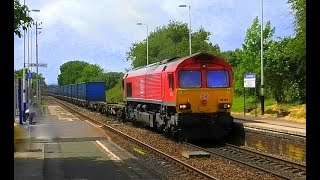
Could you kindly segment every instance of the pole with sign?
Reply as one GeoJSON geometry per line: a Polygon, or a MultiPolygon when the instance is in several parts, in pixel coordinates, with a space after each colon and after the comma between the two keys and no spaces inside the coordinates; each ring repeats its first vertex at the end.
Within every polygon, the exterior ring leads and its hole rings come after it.
{"type": "MultiPolygon", "coordinates": [[[[40,80],[38,78],[39,75],[37,70],[37,74],[36,78],[37,76],[37,80],[36,83],[37,81],[36,90],[36,97],[40,100],[41,100],[40,97],[41,99],[40,94],[40,90],[39,92],[40,88],[40,83],[39,85],[40,80]]],[[[37,67],[38,70],[38,67],[45,67],[46,69],[47,65],[46,63],[28,63],[28,66],[31,67],[37,67]]],[[[32,77],[32,74],[31,75],[32,77]]]]}
{"type": "Polygon", "coordinates": [[[244,116],[246,112],[245,101],[245,88],[255,88],[255,98],[254,96],[255,102],[255,115],[257,118],[257,111],[256,96],[256,74],[252,73],[248,73],[244,75],[244,116]]]}
{"type": "MultiPolygon", "coordinates": [[[[32,72],[31,72],[28,70],[29,71],[27,76],[28,82],[28,92],[27,90],[28,97],[27,95],[28,98],[28,102],[30,108],[30,106],[32,97],[31,99],[31,90],[30,86],[32,86],[32,80],[31,82],[32,76],[32,72]]],[[[29,70],[29,65],[28,68],[29,70]]]]}

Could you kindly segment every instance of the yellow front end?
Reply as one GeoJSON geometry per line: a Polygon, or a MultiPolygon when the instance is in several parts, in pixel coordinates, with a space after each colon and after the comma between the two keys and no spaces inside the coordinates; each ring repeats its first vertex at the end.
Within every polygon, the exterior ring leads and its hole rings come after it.
{"type": "Polygon", "coordinates": [[[176,99],[176,111],[181,113],[185,112],[198,113],[211,113],[226,112],[230,112],[231,110],[231,106],[233,101],[233,97],[232,88],[199,88],[195,89],[179,89],[177,90],[176,99]]]}

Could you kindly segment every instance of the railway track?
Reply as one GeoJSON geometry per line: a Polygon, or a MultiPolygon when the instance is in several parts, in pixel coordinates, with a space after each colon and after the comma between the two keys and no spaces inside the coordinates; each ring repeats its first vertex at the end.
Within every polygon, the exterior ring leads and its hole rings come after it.
{"type": "MultiPolygon", "coordinates": [[[[305,165],[298,164],[296,163],[281,159],[254,151],[227,144],[223,147],[211,148],[204,148],[187,143],[182,143],[194,149],[206,151],[216,156],[236,162],[242,166],[246,166],[261,172],[261,171],[271,175],[277,179],[306,179],[306,169],[305,165]]],[[[169,168],[166,167],[171,167],[172,174],[176,174],[183,177],[188,177],[182,179],[219,179],[211,175],[191,166],[184,162],[174,157],[162,152],[147,144],[142,142],[135,138],[127,135],[112,127],[98,120],[78,112],[78,111],[71,108],[57,100],[53,98],[52,99],[65,108],[73,113],[83,117],[94,122],[100,126],[117,135],[125,139],[138,146],[142,149],[157,155],[152,157],[151,156],[151,161],[158,162],[159,168],[165,164],[166,170],[169,168]]]]}
{"type": "Polygon", "coordinates": [[[237,162],[260,170],[265,172],[270,173],[280,178],[287,179],[306,179],[306,166],[304,165],[289,161],[284,159],[280,159],[272,156],[255,151],[240,147],[229,144],[224,144],[226,145],[222,147],[210,148],[202,148],[198,146],[188,143],[184,143],[194,148],[198,148],[202,150],[218,156],[226,158],[237,162]]]}
{"type": "Polygon", "coordinates": [[[54,100],[68,111],[81,117],[91,121],[103,128],[106,129],[111,132],[120,136],[134,144],[138,146],[145,151],[151,152],[157,156],[155,156],[151,157],[153,161],[166,166],[167,168],[171,168],[173,175],[178,175],[184,177],[186,177],[186,179],[211,179],[215,180],[219,179],[202,171],[185,163],[180,160],[153,147],[135,138],[123,133],[107,124],[85,115],[77,111],[54,99],[51,100],[54,100]]]}

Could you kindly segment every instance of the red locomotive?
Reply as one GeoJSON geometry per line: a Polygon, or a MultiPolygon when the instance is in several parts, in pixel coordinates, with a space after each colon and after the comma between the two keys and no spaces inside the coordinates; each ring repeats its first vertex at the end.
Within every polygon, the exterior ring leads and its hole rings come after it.
{"type": "Polygon", "coordinates": [[[152,128],[157,131],[162,132],[175,138],[182,139],[221,139],[230,134],[233,123],[233,118],[230,114],[233,98],[233,74],[231,66],[224,60],[220,58],[207,53],[197,53],[186,57],[169,59],[132,70],[125,75],[123,79],[124,101],[124,106],[120,104],[109,104],[105,102],[105,88],[102,82],[92,82],[68,85],[48,90],[56,97],[107,115],[117,115],[118,118],[127,121],[131,121],[136,124],[138,123],[152,128]]]}
{"type": "Polygon", "coordinates": [[[230,114],[230,110],[233,100],[233,76],[232,67],[225,60],[207,53],[197,53],[186,57],[169,59],[132,70],[123,77],[124,93],[125,111],[122,117],[129,121],[142,124],[180,139],[220,139],[228,135],[232,128],[233,118],[230,114]]]}

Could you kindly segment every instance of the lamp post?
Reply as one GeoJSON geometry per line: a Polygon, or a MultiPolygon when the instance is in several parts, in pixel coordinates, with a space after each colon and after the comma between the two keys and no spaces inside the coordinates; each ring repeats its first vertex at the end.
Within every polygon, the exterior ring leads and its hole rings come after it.
{"type": "Polygon", "coordinates": [[[136,24],[139,25],[145,25],[147,29],[147,39],[146,37],[147,45],[147,66],[148,64],[148,25],[140,22],[136,24]]]}
{"type": "MultiPolygon", "coordinates": [[[[191,10],[189,9],[191,9],[190,5],[188,5],[189,11],[189,48],[190,56],[192,54],[191,45],[191,10]]],[[[187,5],[179,5],[179,7],[187,7],[187,5]]]]}
{"type": "MultiPolygon", "coordinates": [[[[30,106],[30,80],[29,76],[30,70],[30,66],[29,68],[30,64],[29,65],[30,61],[29,46],[30,32],[28,27],[27,30],[27,36],[28,34],[27,39],[27,63],[28,61],[27,70],[28,75],[27,78],[27,98],[28,106],[30,106]]],[[[28,11],[28,15],[29,17],[29,13],[28,11]]]]}
{"type": "MultiPolygon", "coordinates": [[[[25,82],[25,62],[26,64],[25,59],[25,48],[26,50],[25,45],[25,30],[23,30],[24,32],[24,36],[23,34],[24,39],[23,44],[23,75],[22,79],[23,95],[23,114],[22,112],[23,116],[23,121],[25,121],[25,112],[27,107],[26,106],[26,98],[25,89],[26,89],[25,85],[26,87],[25,82]]],[[[25,5],[25,0],[24,1],[24,7],[25,5]]]]}
{"type": "MultiPolygon", "coordinates": [[[[29,28],[27,29],[28,33],[28,73],[30,73],[32,71],[32,67],[29,66],[30,60],[31,59],[31,64],[32,62],[32,30],[31,33],[31,48],[30,47],[29,49],[30,42],[29,44],[29,39],[30,33],[29,28]],[[30,58],[29,54],[30,50],[31,49],[31,58],[30,58]],[[30,70],[31,67],[31,71],[30,70]]],[[[31,80],[28,76],[28,98],[29,102],[28,100],[29,106],[31,102],[31,92],[30,83],[32,86],[32,78],[31,80]]],[[[40,12],[40,10],[34,9],[29,11],[33,12],[40,12]]],[[[29,17],[29,13],[28,11],[28,15],[29,17]]]]}
{"type": "MultiPolygon", "coordinates": [[[[30,98],[29,103],[30,104],[31,104],[32,94],[32,77],[31,75],[29,86],[29,100],[30,98]]],[[[30,63],[34,62],[32,60],[33,57],[32,56],[32,34],[33,32],[31,28],[30,37],[30,47],[31,45],[30,50],[31,50],[30,55],[30,63]]],[[[33,69],[31,65],[30,67],[30,72],[32,76],[33,69]]],[[[29,50],[29,46],[28,44],[28,48],[29,50]]]]}
{"type": "Polygon", "coordinates": [[[264,115],[264,97],[265,99],[264,94],[264,71],[263,64],[264,66],[263,59],[263,0],[261,0],[261,115],[264,115]]]}
{"type": "MultiPolygon", "coordinates": [[[[38,39],[37,41],[38,37],[38,30],[41,29],[43,29],[38,27],[38,22],[36,22],[36,65],[37,63],[36,70],[37,77],[36,80],[36,95],[38,100],[42,100],[40,99],[39,98],[39,82],[38,75],[39,77],[38,72],[38,39]]],[[[39,24],[40,25],[42,22],[39,24]]]]}

